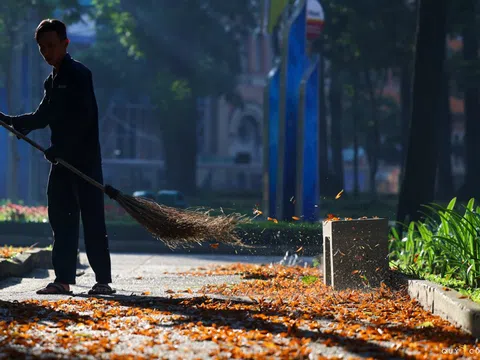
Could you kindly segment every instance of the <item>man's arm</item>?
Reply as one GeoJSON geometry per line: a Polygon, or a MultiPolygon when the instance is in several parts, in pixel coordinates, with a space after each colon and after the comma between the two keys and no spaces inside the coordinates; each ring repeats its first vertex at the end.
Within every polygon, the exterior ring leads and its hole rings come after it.
{"type": "Polygon", "coordinates": [[[48,100],[46,93],[44,90],[44,95],[37,109],[33,112],[20,115],[16,116],[13,116],[2,114],[3,121],[7,122],[8,124],[13,126],[16,130],[20,131],[25,134],[33,130],[45,128],[49,124],[50,120],[50,114],[48,100]]]}
{"type": "Polygon", "coordinates": [[[49,125],[50,119],[50,115],[48,101],[45,94],[37,109],[33,112],[11,117],[12,126],[20,131],[30,131],[44,128],[49,125]]]}

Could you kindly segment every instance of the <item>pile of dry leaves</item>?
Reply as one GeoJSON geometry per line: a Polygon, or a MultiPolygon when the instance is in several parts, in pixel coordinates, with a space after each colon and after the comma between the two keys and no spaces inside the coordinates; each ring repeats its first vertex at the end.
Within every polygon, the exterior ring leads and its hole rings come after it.
{"type": "Polygon", "coordinates": [[[352,353],[360,358],[452,359],[467,355],[474,359],[480,347],[472,337],[460,331],[445,321],[425,311],[402,290],[393,290],[383,287],[371,293],[352,291],[335,292],[323,285],[317,269],[274,265],[233,265],[213,269],[205,268],[194,271],[191,275],[202,276],[223,274],[241,274],[243,281],[235,285],[207,286],[197,293],[189,289],[166,298],[144,297],[118,297],[113,300],[89,298],[72,298],[59,301],[28,301],[24,303],[0,302],[0,358],[15,358],[27,353],[33,357],[52,356],[123,359],[160,358],[220,358],[255,359],[278,358],[283,359],[328,358],[352,353]]]}
{"type": "Polygon", "coordinates": [[[0,260],[5,259],[11,259],[18,255],[23,253],[31,249],[33,247],[24,247],[4,246],[0,246],[0,260]]]}

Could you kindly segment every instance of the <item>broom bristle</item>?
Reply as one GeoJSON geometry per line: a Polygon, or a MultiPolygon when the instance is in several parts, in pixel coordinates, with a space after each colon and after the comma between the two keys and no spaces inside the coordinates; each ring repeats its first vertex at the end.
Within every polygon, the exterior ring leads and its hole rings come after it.
{"type": "Polygon", "coordinates": [[[147,230],[151,233],[153,237],[163,242],[171,248],[182,247],[190,247],[196,244],[200,244],[205,241],[213,240],[230,245],[241,246],[248,246],[243,243],[234,231],[235,227],[240,223],[248,221],[243,216],[235,214],[216,216],[211,216],[206,212],[202,212],[180,209],[161,205],[149,199],[138,197],[134,197],[121,193],[114,198],[122,208],[147,230]]]}

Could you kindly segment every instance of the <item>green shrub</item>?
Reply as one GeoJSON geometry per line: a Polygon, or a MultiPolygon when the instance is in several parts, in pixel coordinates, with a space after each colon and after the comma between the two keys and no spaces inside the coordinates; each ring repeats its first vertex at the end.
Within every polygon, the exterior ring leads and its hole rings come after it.
{"type": "Polygon", "coordinates": [[[475,207],[474,199],[471,199],[462,211],[455,208],[456,198],[450,201],[446,208],[435,204],[425,207],[425,220],[421,222],[411,222],[401,238],[395,229],[391,229],[393,238],[390,243],[390,258],[395,266],[406,273],[418,276],[437,275],[446,280],[458,280],[463,282],[467,287],[478,288],[480,284],[480,206],[475,207]]]}

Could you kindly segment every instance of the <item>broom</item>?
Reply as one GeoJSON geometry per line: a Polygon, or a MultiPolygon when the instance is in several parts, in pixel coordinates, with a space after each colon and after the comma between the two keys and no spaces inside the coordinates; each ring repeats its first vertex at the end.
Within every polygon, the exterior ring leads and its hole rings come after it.
{"type": "MultiPolygon", "coordinates": [[[[162,241],[171,249],[178,247],[190,247],[195,244],[200,244],[204,241],[215,240],[230,245],[250,247],[242,242],[234,230],[238,223],[245,222],[245,218],[236,214],[217,216],[211,216],[206,212],[178,209],[159,204],[149,199],[126,195],[109,184],[104,185],[89,177],[62,159],[56,157],[55,162],[63,166],[94,186],[98,188],[105,194],[115,201],[134,219],[147,230],[155,238],[162,241]]],[[[45,153],[45,149],[23,134],[4,122],[0,120],[0,125],[2,126],[40,151],[45,153]]]]}

